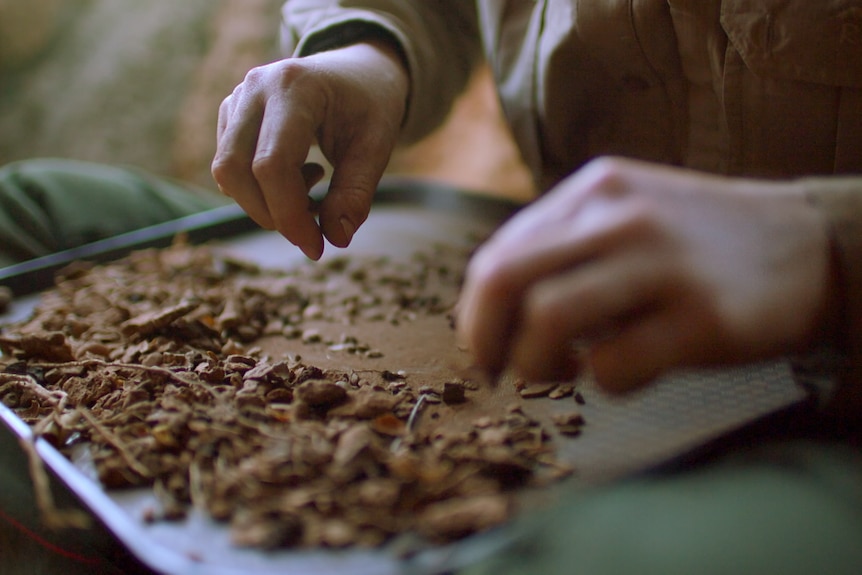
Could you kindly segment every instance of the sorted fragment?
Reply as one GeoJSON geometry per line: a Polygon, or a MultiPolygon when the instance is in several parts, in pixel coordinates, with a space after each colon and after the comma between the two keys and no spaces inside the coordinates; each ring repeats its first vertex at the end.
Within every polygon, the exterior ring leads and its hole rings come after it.
{"type": "Polygon", "coordinates": [[[585,421],[581,413],[576,411],[572,411],[564,414],[558,414],[553,417],[553,420],[557,428],[562,434],[572,436],[579,435],[585,422],[585,421]]]}
{"type": "Polygon", "coordinates": [[[75,357],[65,334],[57,331],[45,332],[31,334],[25,334],[18,337],[0,337],[0,348],[4,353],[8,353],[20,359],[37,359],[60,362],[73,361],[75,357]]]}
{"type": "Polygon", "coordinates": [[[529,399],[546,397],[558,388],[559,384],[555,383],[528,383],[518,390],[522,398],[529,399]]]}
{"type": "Polygon", "coordinates": [[[199,306],[199,302],[191,301],[183,301],[165,309],[159,309],[146,312],[127,321],[121,325],[121,329],[124,334],[128,336],[135,335],[142,337],[149,335],[170,325],[175,321],[183,317],[199,306]]]}
{"type": "Polygon", "coordinates": [[[313,379],[304,382],[295,389],[295,393],[298,400],[316,408],[331,408],[343,402],[347,397],[347,391],[336,383],[327,380],[313,379]]]}
{"type": "Polygon", "coordinates": [[[565,398],[574,395],[574,383],[566,383],[560,385],[548,393],[548,397],[551,399],[557,400],[565,398]]]}

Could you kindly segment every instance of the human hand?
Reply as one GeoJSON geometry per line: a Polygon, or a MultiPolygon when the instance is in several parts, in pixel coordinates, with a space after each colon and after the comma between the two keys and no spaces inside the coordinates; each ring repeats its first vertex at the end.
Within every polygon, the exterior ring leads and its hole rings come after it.
{"type": "Polygon", "coordinates": [[[477,253],[468,268],[457,320],[459,335],[474,354],[478,364],[496,374],[508,366],[531,380],[569,379],[579,371],[579,357],[586,361],[600,387],[617,392],[635,389],[672,368],[738,363],[796,350],[807,344],[821,325],[831,294],[829,243],[824,222],[796,184],[724,178],[621,159],[599,159],[573,175],[502,227],[477,253]]]}
{"type": "Polygon", "coordinates": [[[409,82],[406,68],[393,48],[382,41],[354,45],[301,58],[291,58],[253,69],[220,107],[217,136],[217,149],[212,165],[213,176],[221,191],[231,197],[262,227],[277,230],[312,259],[319,259],[323,252],[323,237],[336,246],[346,248],[357,228],[367,219],[373,194],[395,146],[405,111],[409,82]],[[308,191],[324,174],[318,164],[306,164],[307,155],[315,140],[333,168],[329,191],[320,206],[319,225],[310,209],[308,191]]]}

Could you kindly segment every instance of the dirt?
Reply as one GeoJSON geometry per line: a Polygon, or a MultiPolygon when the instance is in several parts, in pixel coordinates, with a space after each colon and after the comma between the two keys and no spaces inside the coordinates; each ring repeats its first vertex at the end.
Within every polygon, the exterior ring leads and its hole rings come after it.
{"type": "MultiPolygon", "coordinates": [[[[448,541],[499,525],[511,516],[517,490],[555,482],[573,471],[554,456],[553,434],[524,402],[526,386],[490,385],[455,341],[452,314],[468,251],[439,248],[397,263],[383,258],[336,259],[283,272],[266,272],[243,262],[217,257],[207,249],[178,245],[166,250],[146,250],[105,266],[74,265],[62,272],[56,288],[45,292],[31,319],[0,331],[0,400],[64,453],[87,446],[101,482],[108,489],[151,485],[161,505],[142,518],[147,521],[180,519],[191,504],[230,524],[235,545],[258,547],[307,546],[316,547],[377,546],[404,532],[419,533],[432,542],[448,541]]],[[[555,424],[565,435],[576,436],[583,421],[572,406],[570,415],[555,424]]]]}

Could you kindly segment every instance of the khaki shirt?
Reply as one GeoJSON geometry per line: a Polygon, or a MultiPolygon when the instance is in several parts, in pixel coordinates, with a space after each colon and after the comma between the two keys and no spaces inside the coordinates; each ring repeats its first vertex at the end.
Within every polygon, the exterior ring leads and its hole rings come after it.
{"type": "Polygon", "coordinates": [[[355,41],[370,29],[384,30],[401,45],[411,73],[412,89],[404,138],[415,139],[437,126],[483,53],[493,72],[504,112],[523,156],[541,190],[545,190],[595,156],[614,154],[729,175],[776,178],[806,178],[810,199],[832,223],[835,252],[847,305],[840,313],[842,345],[849,358],[849,373],[862,373],[862,180],[853,176],[862,174],[862,3],[858,0],[511,0],[371,0],[361,1],[291,0],[284,5],[284,53],[300,55],[355,41]]]}

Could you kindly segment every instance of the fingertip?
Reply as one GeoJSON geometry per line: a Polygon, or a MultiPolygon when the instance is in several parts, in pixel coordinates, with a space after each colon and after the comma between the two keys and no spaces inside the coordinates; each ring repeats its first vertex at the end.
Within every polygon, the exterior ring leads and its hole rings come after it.
{"type": "Polygon", "coordinates": [[[323,237],[319,226],[313,215],[305,209],[298,209],[290,205],[284,205],[269,211],[274,215],[275,223],[274,228],[293,245],[297,247],[310,259],[318,261],[324,252],[323,237]]]}
{"type": "Polygon", "coordinates": [[[636,361],[627,361],[610,345],[597,344],[586,353],[589,370],[597,386],[604,391],[613,395],[623,395],[635,391],[644,387],[654,380],[657,374],[654,370],[647,369],[636,361]]]}
{"type": "Polygon", "coordinates": [[[345,248],[349,246],[355,234],[358,227],[354,222],[354,219],[346,215],[341,215],[336,219],[324,209],[321,210],[320,224],[325,238],[333,245],[339,248],[345,248]]]}
{"type": "Polygon", "coordinates": [[[324,248],[322,239],[306,241],[298,241],[289,237],[282,232],[280,232],[282,236],[286,238],[290,243],[300,249],[300,250],[305,256],[311,260],[316,261],[320,260],[324,252],[324,248]]]}
{"type": "Polygon", "coordinates": [[[489,353],[487,349],[482,351],[474,349],[471,352],[476,363],[480,367],[485,371],[491,379],[496,381],[506,369],[508,363],[505,356],[499,354],[489,353]]]}
{"type": "Polygon", "coordinates": [[[296,242],[289,240],[295,245],[310,259],[317,262],[322,257],[324,250],[324,244],[322,236],[318,229],[316,234],[304,241],[296,242]]]}
{"type": "Polygon", "coordinates": [[[472,311],[469,294],[465,289],[463,289],[453,310],[453,325],[458,345],[472,354],[475,359],[476,356],[472,344],[473,335],[472,324],[472,311]]]}
{"type": "Polygon", "coordinates": [[[510,362],[508,337],[500,337],[500,330],[488,329],[487,322],[480,322],[481,314],[475,294],[472,293],[466,297],[462,296],[457,305],[458,314],[455,320],[456,337],[461,347],[469,352],[477,366],[486,372],[493,379],[499,378],[510,362]]]}
{"type": "Polygon", "coordinates": [[[487,367],[481,369],[488,384],[492,389],[496,389],[500,387],[500,383],[503,376],[503,371],[505,370],[495,367],[487,367]]]}
{"type": "Polygon", "coordinates": [[[336,247],[345,248],[350,244],[356,232],[366,220],[370,212],[374,195],[381,177],[367,165],[370,161],[363,156],[352,161],[343,161],[334,171],[329,184],[329,188],[321,206],[319,222],[325,238],[336,247]],[[361,160],[358,166],[356,160],[361,160]]]}
{"type": "Polygon", "coordinates": [[[581,372],[581,363],[575,351],[561,351],[553,352],[549,350],[539,353],[524,352],[524,346],[515,344],[510,352],[511,360],[510,365],[520,376],[529,381],[536,381],[559,382],[572,380],[581,372]]]}
{"type": "Polygon", "coordinates": [[[306,256],[310,259],[314,261],[319,261],[322,256],[323,252],[323,246],[321,245],[320,247],[314,246],[315,247],[304,246],[300,246],[300,248],[306,256]]]}
{"type": "Polygon", "coordinates": [[[495,383],[505,369],[507,363],[504,358],[493,353],[481,345],[482,341],[477,341],[475,332],[472,328],[470,319],[462,309],[460,314],[454,319],[455,337],[458,348],[466,352],[471,356],[474,368],[495,383]]]}

